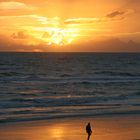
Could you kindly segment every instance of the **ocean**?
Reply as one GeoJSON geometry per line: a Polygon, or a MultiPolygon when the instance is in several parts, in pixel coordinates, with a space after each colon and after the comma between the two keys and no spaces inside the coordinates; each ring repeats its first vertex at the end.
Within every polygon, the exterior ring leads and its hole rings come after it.
{"type": "Polygon", "coordinates": [[[97,116],[100,115],[140,115],[140,53],[4,53],[4,52],[0,54],[0,123],[18,122],[36,120],[43,120],[60,118],[97,116]]]}

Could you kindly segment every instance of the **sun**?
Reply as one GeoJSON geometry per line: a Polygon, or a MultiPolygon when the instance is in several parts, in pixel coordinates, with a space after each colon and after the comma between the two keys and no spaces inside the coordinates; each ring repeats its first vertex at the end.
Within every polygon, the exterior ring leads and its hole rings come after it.
{"type": "Polygon", "coordinates": [[[78,33],[76,29],[70,28],[52,28],[49,30],[47,30],[48,35],[45,39],[45,41],[46,41],[48,45],[52,45],[63,46],[70,44],[75,40],[78,35],[78,33]]]}

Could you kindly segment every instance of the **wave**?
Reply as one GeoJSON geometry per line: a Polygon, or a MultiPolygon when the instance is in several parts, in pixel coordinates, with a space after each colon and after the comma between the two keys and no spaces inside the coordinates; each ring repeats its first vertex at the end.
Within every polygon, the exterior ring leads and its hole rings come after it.
{"type": "Polygon", "coordinates": [[[110,76],[112,77],[104,76],[100,77],[94,76],[87,76],[71,77],[60,77],[62,78],[55,76],[57,77],[53,77],[45,76],[47,77],[43,76],[45,77],[39,76],[27,76],[21,75],[24,77],[19,78],[19,77],[14,79],[13,77],[12,81],[15,82],[35,82],[33,83],[38,82],[38,83],[40,82],[48,84],[54,83],[55,84],[65,84],[69,83],[74,84],[82,84],[99,83],[116,83],[123,82],[121,83],[128,82],[140,82],[140,76],[134,77],[116,77],[110,76]]]}
{"type": "Polygon", "coordinates": [[[0,75],[0,77],[6,77],[17,76],[21,75],[21,73],[15,72],[1,72],[0,75]]]}
{"type": "Polygon", "coordinates": [[[71,94],[72,95],[60,93],[54,95],[53,93],[48,95],[46,94],[44,94],[36,96],[36,93],[34,97],[33,94],[28,94],[28,96],[26,96],[22,95],[20,98],[18,97],[13,98],[12,94],[11,97],[13,99],[6,99],[1,101],[0,106],[1,110],[3,108],[19,108],[30,107],[28,108],[37,107],[35,108],[42,107],[55,107],[60,106],[62,107],[74,105],[73,106],[85,105],[89,105],[93,106],[97,104],[109,104],[109,103],[113,105],[113,104],[128,105],[132,105],[137,104],[138,106],[140,96],[140,92],[129,93],[121,94],[123,93],[111,95],[107,94],[109,93],[104,93],[106,92],[100,94],[100,93],[93,92],[89,93],[83,92],[84,93],[75,94],[77,95],[71,94]]]}
{"type": "Polygon", "coordinates": [[[49,112],[38,112],[34,113],[31,111],[23,111],[15,113],[12,114],[14,115],[10,115],[6,117],[0,117],[0,123],[18,122],[29,121],[45,120],[52,119],[61,119],[77,117],[81,118],[82,117],[89,117],[102,116],[119,115],[140,115],[140,111],[139,108],[133,109],[125,109],[122,107],[121,106],[121,110],[117,108],[111,107],[113,108],[106,108],[108,109],[100,108],[99,108],[95,110],[93,109],[79,110],[80,111],[76,110],[75,112],[61,111],[61,112],[57,110],[49,112]],[[114,110],[115,108],[115,112],[114,110]],[[19,114],[20,112],[20,116],[19,114]]]}
{"type": "Polygon", "coordinates": [[[125,76],[131,77],[135,77],[140,76],[140,73],[136,73],[132,72],[134,73],[127,72],[123,72],[111,71],[97,71],[99,72],[95,72],[95,74],[103,74],[109,76],[122,76],[127,77],[125,76]]]}
{"type": "Polygon", "coordinates": [[[21,121],[47,119],[81,116],[89,116],[119,114],[140,114],[140,94],[139,90],[140,80],[140,71],[139,73],[140,65],[140,54],[114,54],[70,54],[40,54],[28,53],[12,54],[6,54],[0,55],[1,60],[0,69],[0,122],[21,121]]]}

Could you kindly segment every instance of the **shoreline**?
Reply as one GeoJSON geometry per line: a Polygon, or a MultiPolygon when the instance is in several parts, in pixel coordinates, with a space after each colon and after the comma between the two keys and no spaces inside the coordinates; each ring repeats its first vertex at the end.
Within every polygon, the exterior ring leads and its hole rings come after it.
{"type": "Polygon", "coordinates": [[[90,117],[82,118],[84,117],[78,118],[73,118],[46,120],[33,121],[16,123],[4,124],[0,126],[0,136],[1,140],[31,140],[75,140],[73,139],[82,140],[86,140],[87,136],[85,131],[85,127],[88,122],[90,122],[92,126],[93,133],[90,140],[140,140],[140,133],[139,135],[140,129],[140,123],[139,121],[140,115],[126,115],[120,116],[106,116],[90,117]]]}
{"type": "Polygon", "coordinates": [[[112,114],[98,114],[92,115],[94,114],[88,115],[78,115],[72,116],[74,115],[67,117],[69,116],[63,116],[51,117],[53,118],[49,117],[39,118],[35,119],[37,118],[32,118],[32,120],[30,119],[13,120],[9,121],[5,120],[4,121],[0,121],[0,128],[3,124],[3,126],[8,125],[20,124],[21,122],[21,124],[24,123],[26,124],[27,123],[39,122],[42,121],[40,122],[44,121],[45,122],[50,121],[54,121],[59,119],[60,120],[70,120],[68,119],[72,120],[77,119],[77,121],[80,117],[80,119],[89,118],[105,118],[112,117],[110,118],[115,117],[135,117],[140,116],[140,115],[139,113],[131,114],[123,113],[125,114],[120,113],[116,114],[110,113],[112,114]]]}

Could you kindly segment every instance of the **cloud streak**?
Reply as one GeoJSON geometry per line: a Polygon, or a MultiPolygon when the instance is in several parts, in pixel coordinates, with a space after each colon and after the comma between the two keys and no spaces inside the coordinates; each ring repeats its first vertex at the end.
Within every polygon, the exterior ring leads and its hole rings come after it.
{"type": "Polygon", "coordinates": [[[107,18],[111,18],[122,17],[126,17],[126,16],[131,14],[135,12],[133,9],[128,9],[124,11],[117,10],[113,11],[106,15],[107,18]]]}
{"type": "Polygon", "coordinates": [[[122,16],[118,17],[110,18],[109,17],[95,18],[79,18],[67,19],[63,22],[66,24],[91,24],[103,22],[104,22],[119,21],[124,19],[124,17],[120,17],[122,16]]]}
{"type": "Polygon", "coordinates": [[[117,11],[110,12],[110,13],[105,15],[104,17],[96,18],[77,18],[67,19],[63,22],[66,24],[90,24],[104,22],[119,21],[124,19],[128,16],[127,15],[134,13],[134,10],[130,9],[129,10],[123,11],[115,10],[117,11]]]}
{"type": "Polygon", "coordinates": [[[24,33],[26,32],[20,31],[16,33],[14,33],[10,36],[14,39],[25,39],[29,37],[24,33]]]}
{"type": "Polygon", "coordinates": [[[114,11],[106,15],[107,18],[113,18],[119,16],[121,16],[125,14],[125,12],[121,11],[114,11]]]}
{"type": "Polygon", "coordinates": [[[88,24],[97,22],[101,19],[97,18],[75,18],[71,19],[67,19],[63,22],[66,24],[88,24]]]}
{"type": "Polygon", "coordinates": [[[12,2],[0,2],[0,10],[32,10],[35,8],[32,6],[30,6],[20,2],[14,2],[10,1],[12,2]]]}

